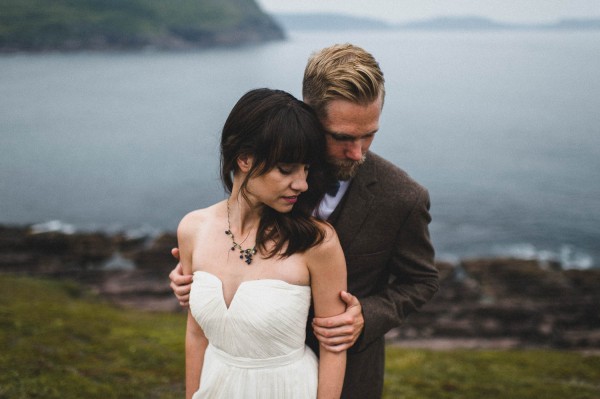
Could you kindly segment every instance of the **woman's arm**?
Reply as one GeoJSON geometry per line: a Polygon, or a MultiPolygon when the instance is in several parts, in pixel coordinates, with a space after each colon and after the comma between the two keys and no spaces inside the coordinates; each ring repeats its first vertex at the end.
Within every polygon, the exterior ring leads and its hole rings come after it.
{"type": "MultiPolygon", "coordinates": [[[[186,399],[191,399],[193,395],[199,388],[204,355],[208,342],[201,328],[194,318],[190,310],[188,310],[185,344],[186,360],[186,399]]],[[[192,274],[193,270],[192,257],[194,247],[195,235],[199,221],[198,218],[198,212],[192,212],[183,218],[178,227],[177,234],[180,253],[180,263],[185,274],[192,274]]]]}
{"type": "MultiPolygon", "coordinates": [[[[332,227],[328,225],[324,225],[327,234],[325,240],[319,245],[308,251],[307,258],[311,281],[311,287],[315,312],[316,317],[327,317],[342,314],[345,310],[345,304],[340,297],[340,293],[346,290],[347,284],[347,276],[344,257],[337,235],[332,227]]],[[[319,362],[318,399],[340,398],[344,378],[346,362],[346,351],[336,353],[326,350],[321,350],[319,362]]]]}
{"type": "Polygon", "coordinates": [[[203,365],[204,355],[208,342],[202,330],[193,317],[190,310],[188,311],[185,346],[186,354],[186,399],[191,399],[194,393],[199,389],[200,383],[201,373],[203,365]]]}

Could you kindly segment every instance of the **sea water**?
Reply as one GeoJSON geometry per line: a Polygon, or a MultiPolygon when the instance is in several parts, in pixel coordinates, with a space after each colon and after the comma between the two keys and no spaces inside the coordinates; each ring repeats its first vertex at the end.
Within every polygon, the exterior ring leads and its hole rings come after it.
{"type": "Polygon", "coordinates": [[[173,231],[184,214],[222,199],[225,195],[218,178],[218,141],[222,125],[233,104],[245,91],[259,87],[279,88],[300,97],[302,72],[308,57],[315,50],[339,42],[353,42],[375,54],[385,74],[387,91],[381,125],[371,149],[403,168],[431,192],[433,221],[431,231],[438,258],[449,260],[477,256],[513,256],[561,261],[567,268],[600,266],[600,34],[596,32],[445,32],[373,31],[369,32],[291,32],[286,41],[250,47],[189,52],[137,52],[1,55],[0,60],[0,224],[30,224],[56,220],[83,230],[173,231]]]}

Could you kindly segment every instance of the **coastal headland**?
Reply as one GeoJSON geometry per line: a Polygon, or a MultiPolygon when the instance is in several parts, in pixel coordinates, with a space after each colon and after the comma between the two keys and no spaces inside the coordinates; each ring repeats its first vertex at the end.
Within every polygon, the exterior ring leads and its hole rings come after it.
{"type": "Polygon", "coordinates": [[[252,0],[182,0],[174,2],[154,0],[103,1],[91,0],[42,2],[35,0],[4,0],[0,6],[0,52],[89,51],[114,51],[147,49],[170,50],[181,50],[200,49],[218,46],[236,46],[284,39],[284,33],[281,27],[252,0]]]}
{"type": "MultiPolygon", "coordinates": [[[[584,270],[564,269],[557,263],[507,258],[465,259],[455,264],[437,262],[440,273],[440,290],[434,299],[417,313],[411,315],[405,325],[388,333],[388,341],[406,346],[496,348],[540,347],[600,351],[600,289],[600,269],[594,268],[584,270]]],[[[175,264],[170,251],[176,244],[176,237],[172,232],[153,235],[134,235],[125,233],[73,232],[34,229],[30,226],[1,226],[0,231],[0,274],[12,274],[75,281],[117,305],[149,311],[182,312],[169,287],[168,273],[175,264]]]]}

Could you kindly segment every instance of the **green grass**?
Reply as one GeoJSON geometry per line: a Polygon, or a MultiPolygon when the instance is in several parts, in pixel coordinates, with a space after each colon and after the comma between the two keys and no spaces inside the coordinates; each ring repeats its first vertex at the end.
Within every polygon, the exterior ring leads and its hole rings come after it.
{"type": "Polygon", "coordinates": [[[463,350],[435,351],[388,348],[387,353],[385,392],[385,398],[440,399],[449,398],[472,399],[519,399],[523,398],[540,399],[592,399],[600,398],[600,356],[585,356],[577,353],[545,350],[513,350],[509,351],[479,350],[463,350]]]}
{"type": "Polygon", "coordinates": [[[73,284],[0,276],[0,377],[0,398],[182,398],[184,393],[184,341],[185,318],[182,314],[156,314],[118,309],[103,303],[73,284]]]}
{"type": "MultiPolygon", "coordinates": [[[[185,318],[183,314],[151,313],[120,309],[110,305],[74,284],[0,275],[0,398],[103,398],[182,398],[184,393],[184,340],[185,318]]],[[[385,398],[436,399],[453,398],[517,399],[522,398],[567,399],[600,398],[600,356],[587,356],[570,352],[533,350],[523,351],[478,351],[462,350],[436,351],[388,348],[385,391],[385,398]]]]}

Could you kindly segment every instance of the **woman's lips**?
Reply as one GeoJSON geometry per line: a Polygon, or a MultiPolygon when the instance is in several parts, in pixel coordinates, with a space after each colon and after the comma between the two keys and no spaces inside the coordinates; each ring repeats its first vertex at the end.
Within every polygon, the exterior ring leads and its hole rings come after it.
{"type": "Polygon", "coordinates": [[[295,204],[297,201],[298,197],[296,196],[286,196],[282,197],[284,201],[291,204],[295,204]]]}

